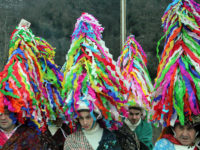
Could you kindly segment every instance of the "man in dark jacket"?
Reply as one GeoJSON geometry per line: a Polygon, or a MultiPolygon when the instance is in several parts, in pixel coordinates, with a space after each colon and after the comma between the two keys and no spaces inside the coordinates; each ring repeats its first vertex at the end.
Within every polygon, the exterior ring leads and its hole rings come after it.
{"type": "Polygon", "coordinates": [[[62,122],[64,121],[60,118],[58,118],[54,121],[52,121],[52,124],[48,126],[47,130],[42,134],[41,139],[42,137],[42,142],[44,143],[43,148],[45,150],[63,150],[64,146],[64,143],[66,138],[70,133],[71,135],[71,131],[68,125],[62,122]]]}
{"type": "Polygon", "coordinates": [[[127,123],[123,123],[122,127],[119,128],[119,129],[115,131],[117,139],[120,145],[122,150],[147,150],[149,149],[146,145],[139,141],[135,132],[130,130],[130,128],[125,124],[127,123]]]}
{"type": "Polygon", "coordinates": [[[0,149],[3,150],[42,150],[42,144],[40,141],[39,136],[39,132],[33,127],[29,126],[26,124],[18,124],[14,113],[9,111],[7,108],[4,111],[4,113],[0,113],[0,149]]]}
{"type": "Polygon", "coordinates": [[[144,120],[142,118],[143,112],[143,108],[137,105],[133,105],[135,106],[129,106],[128,111],[128,117],[124,119],[123,125],[117,132],[116,130],[117,137],[122,149],[127,150],[125,149],[129,148],[129,150],[152,150],[153,146],[152,141],[152,129],[151,125],[144,120]]]}

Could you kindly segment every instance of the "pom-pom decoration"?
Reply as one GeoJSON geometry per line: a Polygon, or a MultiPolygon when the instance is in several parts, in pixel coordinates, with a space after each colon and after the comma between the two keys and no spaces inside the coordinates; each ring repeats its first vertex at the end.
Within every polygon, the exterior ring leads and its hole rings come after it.
{"type": "Polygon", "coordinates": [[[38,129],[42,126],[44,128],[49,119],[55,119],[62,111],[62,99],[60,95],[61,83],[63,76],[56,64],[54,63],[53,58],[55,53],[53,48],[43,39],[38,37],[35,37],[30,29],[25,25],[19,24],[13,32],[11,38],[9,49],[9,58],[3,70],[0,74],[0,95],[1,99],[0,104],[0,113],[4,113],[4,108],[7,107],[9,111],[16,113],[18,121],[23,124],[25,120],[30,119],[38,125],[38,129]]]}
{"type": "Polygon", "coordinates": [[[128,102],[127,104],[128,106],[132,106],[136,105],[142,107],[147,113],[151,108],[151,93],[153,90],[153,85],[150,78],[146,65],[147,65],[147,57],[144,51],[141,46],[135,39],[133,35],[130,35],[127,39],[123,47],[123,49],[120,56],[119,57],[117,62],[117,66],[119,67],[121,72],[125,79],[126,80],[130,83],[130,86],[128,90],[128,94],[127,98],[128,102]]]}
{"type": "Polygon", "coordinates": [[[106,47],[101,34],[103,29],[95,17],[87,13],[83,13],[80,18],[78,18],[74,31],[72,35],[72,43],[67,55],[66,56],[66,62],[63,68],[64,74],[63,88],[62,95],[66,105],[65,109],[65,113],[68,119],[72,120],[78,117],[78,109],[83,103],[90,111],[93,116],[93,110],[97,110],[102,115],[105,122],[108,128],[112,127],[116,124],[112,123],[125,111],[119,109],[121,104],[125,103],[124,96],[127,92],[126,84],[123,80],[122,76],[116,66],[116,64],[113,60],[111,55],[106,47]]]}
{"type": "MultiPolygon", "coordinates": [[[[167,8],[162,18],[162,21],[165,35],[161,39],[161,40],[165,38],[165,43],[164,48],[160,62],[157,71],[157,76],[155,80],[155,84],[154,101],[153,107],[155,112],[154,113],[153,120],[160,123],[164,126],[173,126],[177,118],[183,126],[186,120],[191,120],[191,116],[196,115],[200,115],[200,66],[199,68],[200,62],[200,5],[192,0],[174,0],[167,8]]],[[[159,40],[158,45],[159,47],[160,42],[159,40]]]]}

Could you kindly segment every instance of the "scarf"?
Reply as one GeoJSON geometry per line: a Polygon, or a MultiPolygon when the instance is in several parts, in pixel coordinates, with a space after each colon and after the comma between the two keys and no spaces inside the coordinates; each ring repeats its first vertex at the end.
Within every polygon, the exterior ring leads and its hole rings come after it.
{"type": "Polygon", "coordinates": [[[127,126],[132,130],[130,131],[134,131],[139,124],[140,124],[141,120],[141,119],[135,124],[133,124],[126,118],[124,122],[125,122],[127,126]]]}
{"type": "MultiPolygon", "coordinates": [[[[171,134],[166,134],[162,136],[164,137],[163,138],[167,139],[168,140],[172,143],[176,145],[183,145],[171,134]]],[[[196,148],[195,146],[194,150],[198,150],[197,146],[196,148]]]]}

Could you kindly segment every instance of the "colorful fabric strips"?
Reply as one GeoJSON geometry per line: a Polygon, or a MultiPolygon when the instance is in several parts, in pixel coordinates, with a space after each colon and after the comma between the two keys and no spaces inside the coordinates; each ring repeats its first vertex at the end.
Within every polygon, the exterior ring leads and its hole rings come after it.
{"type": "Polygon", "coordinates": [[[10,44],[9,54],[9,58],[7,63],[3,70],[0,74],[0,94],[1,98],[0,107],[0,113],[4,112],[4,106],[8,107],[9,111],[17,113],[17,118],[20,123],[24,123],[25,119],[30,119],[34,121],[39,127],[43,126],[44,128],[49,119],[55,120],[55,119],[62,111],[62,99],[60,95],[61,86],[61,82],[63,79],[63,75],[55,64],[53,59],[55,54],[54,50],[44,39],[34,36],[31,31],[27,26],[22,26],[18,25],[12,34],[10,44]]]}
{"type": "Polygon", "coordinates": [[[92,116],[94,110],[99,110],[107,124],[108,128],[112,125],[114,121],[118,119],[119,115],[125,111],[120,110],[120,104],[125,103],[124,96],[127,92],[127,88],[119,71],[119,69],[117,70],[116,64],[113,60],[109,52],[101,38],[102,38],[101,31],[102,33],[103,29],[96,19],[91,15],[87,13],[83,13],[76,23],[74,31],[72,35],[72,43],[69,51],[66,57],[67,58],[66,62],[64,66],[64,75],[63,88],[62,95],[64,99],[66,104],[65,113],[71,121],[76,118],[78,113],[77,110],[79,106],[82,102],[90,109],[92,116]]]}
{"type": "Polygon", "coordinates": [[[150,96],[152,91],[153,91],[153,86],[146,66],[147,64],[147,57],[144,51],[140,45],[135,39],[133,35],[130,35],[127,39],[123,47],[123,49],[121,54],[118,59],[117,64],[124,77],[130,84],[129,90],[128,97],[127,96],[128,101],[127,105],[132,106],[136,104],[137,104],[142,107],[147,111],[149,111],[151,107],[151,100],[150,96]]]}
{"type": "MultiPolygon", "coordinates": [[[[200,5],[192,0],[174,0],[168,7],[165,12],[162,18],[163,25],[165,34],[161,39],[166,38],[161,60],[158,67],[157,73],[157,77],[155,81],[154,108],[155,113],[152,120],[159,122],[165,126],[174,125],[175,121],[178,119],[182,125],[188,117],[190,121],[192,115],[200,115],[200,66],[200,24],[200,5]]],[[[159,46],[160,40],[158,44],[159,46]]]]}

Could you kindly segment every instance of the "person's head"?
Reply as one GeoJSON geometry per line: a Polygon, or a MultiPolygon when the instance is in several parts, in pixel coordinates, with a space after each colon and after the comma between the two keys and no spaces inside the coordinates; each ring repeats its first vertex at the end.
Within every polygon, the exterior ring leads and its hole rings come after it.
{"type": "Polygon", "coordinates": [[[6,108],[4,111],[4,113],[0,113],[0,128],[5,131],[7,132],[11,132],[15,127],[16,126],[12,119],[11,117],[10,119],[11,112],[8,112],[10,111],[6,108]]]}
{"type": "Polygon", "coordinates": [[[173,126],[174,137],[183,145],[193,145],[195,141],[196,136],[197,136],[199,131],[196,129],[198,128],[196,128],[190,124],[181,125],[180,123],[176,123],[174,127],[173,126]]]}
{"type": "Polygon", "coordinates": [[[134,124],[138,123],[142,116],[142,111],[144,110],[140,107],[136,106],[129,106],[128,111],[128,120],[133,124],[134,124]]]}
{"type": "Polygon", "coordinates": [[[83,129],[88,131],[94,128],[95,127],[97,122],[94,120],[90,113],[90,111],[85,109],[84,111],[84,109],[82,110],[77,111],[79,112],[79,116],[78,119],[81,126],[82,129],[83,127],[83,129]]]}

